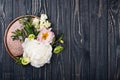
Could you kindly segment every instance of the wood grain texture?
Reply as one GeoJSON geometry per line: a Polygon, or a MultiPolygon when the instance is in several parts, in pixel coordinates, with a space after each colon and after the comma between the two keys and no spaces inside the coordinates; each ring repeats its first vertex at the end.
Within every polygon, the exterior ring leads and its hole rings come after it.
{"type": "Polygon", "coordinates": [[[0,40],[0,80],[120,80],[120,0],[66,0],[0,0],[0,35],[1,33],[0,40]],[[4,46],[3,41],[4,34],[5,30],[10,22],[15,18],[22,15],[29,14],[38,15],[38,16],[42,13],[46,13],[49,17],[49,19],[52,23],[53,30],[55,31],[57,35],[63,33],[64,33],[65,46],[65,50],[60,54],[56,55],[54,54],[52,57],[51,62],[50,64],[46,64],[44,67],[37,69],[29,65],[25,67],[24,66],[20,66],[17,64],[15,62],[7,53],[4,46]]]}
{"type": "Polygon", "coordinates": [[[111,1],[113,0],[111,0],[108,5],[109,5],[108,12],[108,67],[109,65],[108,70],[108,74],[109,72],[108,76],[109,80],[119,80],[120,78],[120,74],[119,76],[120,70],[119,70],[120,68],[120,64],[119,66],[120,60],[119,56],[120,54],[120,50],[119,52],[120,48],[120,1],[118,0],[111,1]]]}
{"type": "Polygon", "coordinates": [[[90,2],[90,14],[89,12],[90,16],[90,73],[91,77],[90,75],[90,80],[107,80],[107,66],[108,68],[107,63],[107,0],[103,0],[99,1],[100,0],[95,0],[94,2],[90,2]],[[99,4],[96,4],[97,3],[99,4]]]}

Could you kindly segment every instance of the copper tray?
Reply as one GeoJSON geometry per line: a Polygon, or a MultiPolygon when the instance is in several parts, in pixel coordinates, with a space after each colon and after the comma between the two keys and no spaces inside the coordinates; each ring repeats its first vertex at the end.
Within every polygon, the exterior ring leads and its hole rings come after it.
{"type": "MultiPolygon", "coordinates": [[[[16,30],[16,29],[20,29],[21,25],[19,22],[19,19],[23,18],[25,16],[21,16],[16,18],[7,26],[6,32],[5,30],[4,40],[4,44],[7,51],[10,56],[15,60],[17,59],[15,58],[23,53],[23,51],[22,46],[20,41],[19,40],[15,40],[13,41],[11,37],[12,36],[12,32],[16,30]]],[[[27,16],[32,16],[33,18],[38,16],[30,15],[24,15],[27,16]]]]}

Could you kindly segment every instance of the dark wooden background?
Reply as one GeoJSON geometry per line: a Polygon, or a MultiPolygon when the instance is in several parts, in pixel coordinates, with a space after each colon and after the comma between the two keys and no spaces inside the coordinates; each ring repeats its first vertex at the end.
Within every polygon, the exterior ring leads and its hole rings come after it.
{"type": "Polygon", "coordinates": [[[0,0],[0,80],[120,80],[120,0],[0,0]],[[14,61],[7,53],[4,46],[3,39],[5,30],[10,22],[15,18],[19,16],[28,14],[39,15],[40,13],[44,13],[48,14],[49,18],[53,25],[52,27],[57,31],[57,34],[62,33],[64,33],[65,37],[64,36],[65,44],[65,49],[61,54],[57,55],[53,55],[52,59],[51,60],[51,64],[50,64],[38,69],[30,66],[25,67],[17,65],[14,61]]]}

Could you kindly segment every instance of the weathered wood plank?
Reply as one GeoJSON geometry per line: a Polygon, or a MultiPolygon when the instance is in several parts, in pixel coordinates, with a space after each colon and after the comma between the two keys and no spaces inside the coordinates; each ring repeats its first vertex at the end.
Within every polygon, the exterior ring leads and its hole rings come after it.
{"type": "MultiPolygon", "coordinates": [[[[2,60],[1,60],[3,65],[2,66],[2,79],[5,80],[11,79],[14,80],[14,78],[13,73],[14,69],[12,65],[13,65],[13,61],[10,57],[5,50],[4,46],[2,45],[3,48],[2,53],[3,53],[2,60]]],[[[1,20],[3,25],[2,26],[2,34],[4,34],[4,32],[7,26],[10,22],[12,19],[12,2],[9,0],[10,1],[4,0],[0,0],[4,3],[0,4],[3,6],[3,10],[2,11],[3,13],[1,17],[2,21],[1,19],[0,22],[1,20]]],[[[4,37],[3,36],[5,35],[2,35],[2,37],[0,40],[3,44],[3,39],[4,37]]]]}
{"type": "MultiPolygon", "coordinates": [[[[2,16],[4,15],[3,10],[3,8],[4,4],[3,6],[4,2],[5,1],[1,0],[0,3],[0,35],[1,33],[0,39],[3,39],[4,33],[4,29],[5,25],[4,24],[4,20],[2,16]]],[[[4,46],[2,45],[4,45],[2,40],[0,40],[0,46],[1,44],[0,49],[0,65],[1,63],[0,69],[1,73],[0,71],[0,79],[2,79],[2,75],[3,75],[2,73],[3,69],[2,71],[3,67],[2,63],[3,65],[2,61],[4,52],[4,46]]]]}
{"type": "Polygon", "coordinates": [[[120,52],[120,1],[118,0],[113,0],[115,1],[110,0],[108,6],[109,6],[108,11],[108,79],[111,80],[118,80],[120,79],[119,70],[120,64],[119,66],[120,62],[119,63],[120,59],[119,61],[120,56],[119,58],[120,52]]]}
{"type": "Polygon", "coordinates": [[[83,0],[85,1],[81,0],[82,1],[78,0],[71,0],[71,26],[70,25],[71,30],[70,35],[71,35],[70,40],[71,38],[71,53],[72,51],[71,56],[72,61],[71,65],[72,63],[71,69],[72,67],[72,80],[89,80],[89,69],[90,61],[89,63],[90,59],[89,46],[90,39],[90,35],[89,32],[90,34],[89,19],[89,9],[88,0],[83,0]]]}
{"type": "Polygon", "coordinates": [[[108,69],[107,62],[107,0],[94,0],[94,2],[89,2],[90,7],[89,11],[90,17],[89,23],[90,21],[90,80],[107,80],[107,70],[108,72],[107,67],[108,69]]]}

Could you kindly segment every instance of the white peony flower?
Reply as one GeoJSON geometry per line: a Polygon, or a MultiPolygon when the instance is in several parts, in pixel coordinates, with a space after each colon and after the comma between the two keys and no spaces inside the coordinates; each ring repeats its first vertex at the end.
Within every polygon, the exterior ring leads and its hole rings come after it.
{"type": "Polygon", "coordinates": [[[22,44],[24,52],[23,53],[23,57],[25,58],[29,58],[31,65],[38,68],[39,67],[40,67],[47,63],[50,63],[50,61],[52,54],[52,46],[49,44],[42,44],[40,43],[36,40],[30,40],[27,38],[26,38],[24,43],[22,44]]]}

